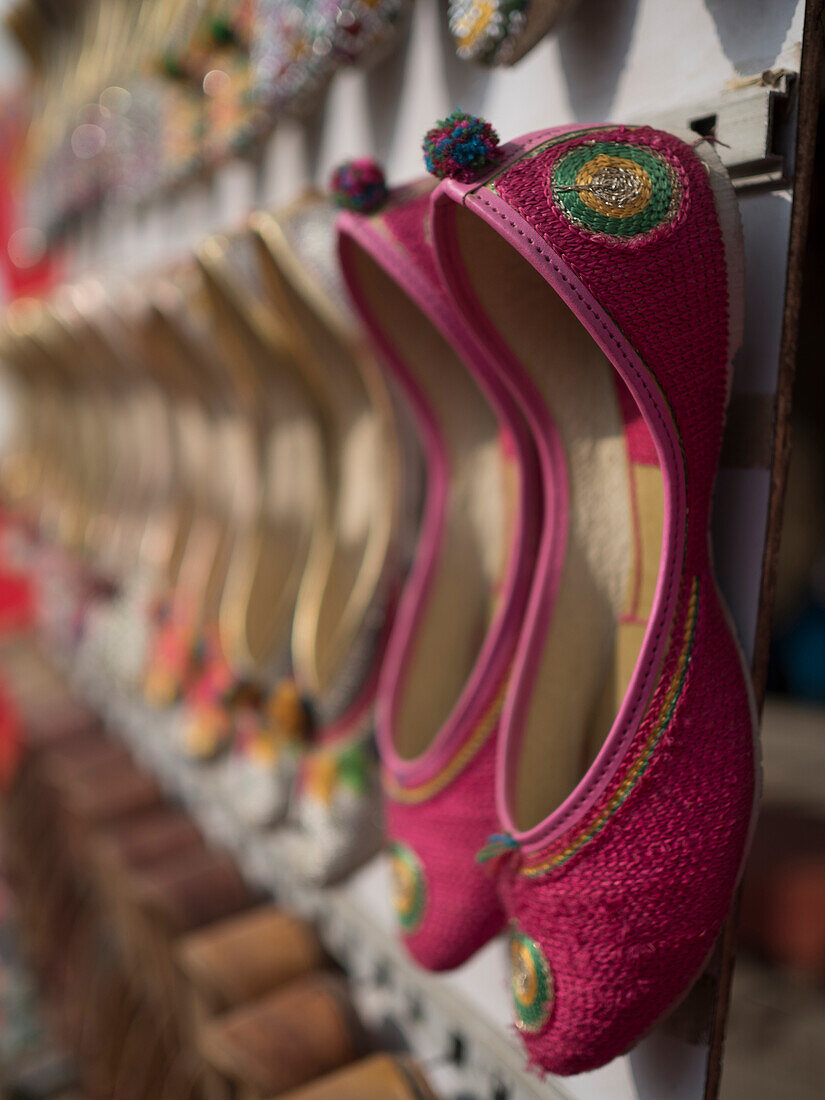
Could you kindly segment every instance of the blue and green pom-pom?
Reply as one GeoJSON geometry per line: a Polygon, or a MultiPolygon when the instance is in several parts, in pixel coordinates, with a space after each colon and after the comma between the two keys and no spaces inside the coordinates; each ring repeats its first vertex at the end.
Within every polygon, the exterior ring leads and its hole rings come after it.
{"type": "Polygon", "coordinates": [[[423,144],[425,164],[429,172],[439,178],[449,177],[461,182],[471,182],[482,170],[495,163],[501,155],[498,135],[490,123],[476,116],[457,110],[427,132],[423,144]]]}
{"type": "Polygon", "coordinates": [[[337,206],[362,213],[373,212],[385,202],[388,193],[386,181],[383,170],[374,159],[365,157],[348,161],[338,167],[333,173],[330,179],[329,187],[333,200],[337,206]]]}

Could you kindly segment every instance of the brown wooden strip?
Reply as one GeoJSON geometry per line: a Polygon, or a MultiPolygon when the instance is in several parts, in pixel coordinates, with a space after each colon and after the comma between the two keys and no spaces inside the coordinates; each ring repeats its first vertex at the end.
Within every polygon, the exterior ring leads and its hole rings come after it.
{"type": "Polygon", "coordinates": [[[771,469],[773,451],[776,395],[772,393],[742,393],[732,395],[722,447],[721,464],[724,468],[771,469]]]}

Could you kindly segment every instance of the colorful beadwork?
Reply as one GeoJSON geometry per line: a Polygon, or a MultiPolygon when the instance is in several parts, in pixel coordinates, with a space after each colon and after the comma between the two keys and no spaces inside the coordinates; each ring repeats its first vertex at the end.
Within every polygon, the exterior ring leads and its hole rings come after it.
{"type": "Polygon", "coordinates": [[[593,141],[581,144],[562,156],[553,168],[551,185],[553,200],[568,219],[584,230],[623,239],[636,238],[661,228],[674,220],[681,206],[682,189],[680,179],[673,165],[661,155],[648,147],[626,143],[593,141]]]}
{"type": "Polygon", "coordinates": [[[374,159],[366,157],[348,161],[338,167],[330,177],[329,188],[336,206],[364,213],[375,211],[386,200],[388,192],[383,170],[374,159]]]}
{"type": "Polygon", "coordinates": [[[536,942],[513,926],[510,936],[511,987],[516,1016],[516,1025],[521,1031],[533,1034],[538,1033],[546,1024],[552,1011],[554,992],[552,975],[545,955],[536,942]]]}
{"type": "Polygon", "coordinates": [[[297,758],[301,753],[308,729],[308,715],[293,680],[282,680],[266,699],[247,698],[238,702],[235,718],[235,747],[237,752],[266,769],[272,768],[287,756],[297,758]]]}
{"type": "Polygon", "coordinates": [[[268,723],[289,739],[301,740],[309,733],[310,717],[307,708],[294,681],[290,679],[283,679],[278,683],[266,702],[265,713],[268,723]]]}
{"type": "Polygon", "coordinates": [[[360,741],[318,748],[307,755],[302,767],[301,788],[308,795],[324,805],[331,805],[338,790],[347,789],[357,796],[364,797],[368,790],[372,761],[366,744],[360,741]]]}
{"type": "Polygon", "coordinates": [[[455,111],[426,133],[423,144],[424,157],[427,170],[438,178],[450,177],[460,182],[472,182],[483,169],[495,163],[500,158],[499,136],[488,121],[461,111],[455,111]]]}
{"type": "Polygon", "coordinates": [[[511,61],[519,38],[525,28],[530,0],[449,0],[448,15],[450,30],[456,43],[456,52],[460,58],[492,65],[506,65],[511,61]]]}
{"type": "Polygon", "coordinates": [[[361,63],[371,65],[384,58],[395,43],[409,6],[409,0],[316,0],[316,5],[327,22],[333,53],[337,62],[345,64],[361,63]]]}
{"type": "Polygon", "coordinates": [[[319,100],[334,72],[333,28],[323,6],[310,0],[258,0],[256,26],[250,48],[255,96],[270,112],[277,113],[286,110],[299,113],[308,109],[319,100]]]}
{"type": "Polygon", "coordinates": [[[421,923],[425,912],[427,891],[422,866],[414,851],[406,845],[396,842],[390,846],[393,905],[398,920],[403,930],[408,933],[415,931],[421,923]]]}

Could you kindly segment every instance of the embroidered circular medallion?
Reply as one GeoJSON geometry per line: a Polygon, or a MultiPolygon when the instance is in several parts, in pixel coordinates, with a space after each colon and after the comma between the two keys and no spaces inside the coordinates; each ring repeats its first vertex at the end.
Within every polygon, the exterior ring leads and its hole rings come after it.
{"type": "Polygon", "coordinates": [[[403,930],[410,933],[417,929],[423,918],[426,905],[426,884],[421,863],[416,854],[408,846],[398,843],[393,843],[390,848],[393,904],[397,918],[403,930]]]}
{"type": "Polygon", "coordinates": [[[561,157],[553,168],[551,183],[553,199],[568,219],[583,229],[624,239],[640,237],[672,222],[680,209],[682,190],[680,179],[673,165],[650,148],[627,143],[595,141],[577,146],[561,157]]]}
{"type": "Polygon", "coordinates": [[[553,1003],[553,985],[552,976],[545,956],[538,944],[526,935],[512,928],[510,940],[511,985],[516,1016],[516,1025],[521,1031],[533,1034],[541,1030],[549,1018],[553,1003]]]}
{"type": "Polygon", "coordinates": [[[514,58],[519,38],[526,26],[529,0],[448,0],[448,17],[450,29],[456,44],[458,56],[465,60],[472,60],[491,65],[509,64],[514,58]]]}

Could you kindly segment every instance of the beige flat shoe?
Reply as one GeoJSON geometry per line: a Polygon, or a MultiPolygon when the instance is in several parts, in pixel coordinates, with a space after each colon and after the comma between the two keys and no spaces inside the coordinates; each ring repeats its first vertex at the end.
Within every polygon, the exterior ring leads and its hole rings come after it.
{"type": "Polygon", "coordinates": [[[289,343],[280,319],[265,302],[247,233],[209,239],[197,252],[217,339],[226,362],[232,365],[244,431],[246,464],[240,464],[235,493],[236,544],[219,613],[220,640],[227,659],[238,672],[267,680],[288,672],[289,644],[298,593],[325,495],[325,442],[311,383],[289,343]]]}
{"type": "Polygon", "coordinates": [[[304,363],[312,363],[322,388],[317,394],[329,433],[329,509],[315,536],[298,598],[292,636],[293,670],[300,689],[310,695],[322,725],[334,720],[352,704],[374,662],[376,650],[382,640],[386,609],[393,596],[395,576],[392,554],[398,530],[400,478],[395,410],[387,387],[345,304],[334,252],[334,207],[318,194],[310,194],[274,214],[256,213],[251,224],[267,290],[280,315],[291,324],[290,335],[304,363]]]}

